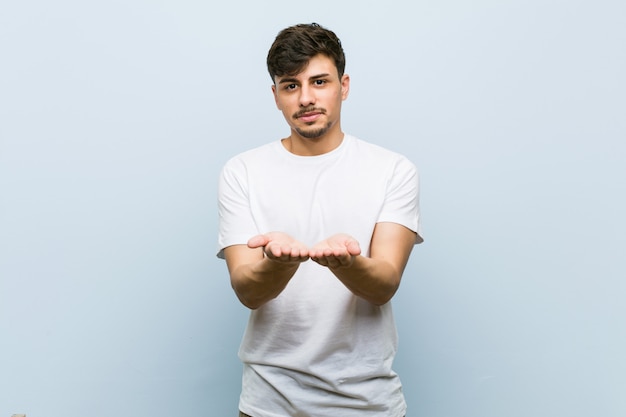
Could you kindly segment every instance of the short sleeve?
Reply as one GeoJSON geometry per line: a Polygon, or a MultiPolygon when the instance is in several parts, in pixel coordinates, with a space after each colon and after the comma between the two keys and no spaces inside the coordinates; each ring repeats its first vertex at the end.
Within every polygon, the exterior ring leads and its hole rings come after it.
{"type": "Polygon", "coordinates": [[[223,168],[219,178],[218,191],[218,205],[219,223],[218,246],[217,257],[224,258],[223,251],[226,247],[237,244],[246,244],[249,239],[257,233],[255,223],[250,208],[247,175],[246,165],[240,159],[231,159],[223,168]]]}
{"type": "Polygon", "coordinates": [[[377,222],[391,222],[400,224],[417,233],[415,244],[423,242],[420,217],[419,198],[419,174],[414,164],[405,157],[400,157],[395,164],[387,186],[387,190],[384,204],[377,222]]]}

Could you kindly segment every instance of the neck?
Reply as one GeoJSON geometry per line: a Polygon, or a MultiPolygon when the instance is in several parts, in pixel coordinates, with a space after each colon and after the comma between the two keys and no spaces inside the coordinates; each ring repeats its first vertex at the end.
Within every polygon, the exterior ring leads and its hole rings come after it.
{"type": "Polygon", "coordinates": [[[315,156],[324,154],[330,152],[338,147],[343,142],[344,134],[339,128],[334,132],[328,132],[322,136],[317,138],[307,138],[302,136],[296,131],[292,130],[290,136],[282,140],[283,146],[290,152],[296,155],[303,156],[315,156]]]}

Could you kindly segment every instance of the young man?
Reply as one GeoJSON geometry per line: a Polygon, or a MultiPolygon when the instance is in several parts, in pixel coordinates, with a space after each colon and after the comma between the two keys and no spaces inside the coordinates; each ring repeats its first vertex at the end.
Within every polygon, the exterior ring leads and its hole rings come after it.
{"type": "Polygon", "coordinates": [[[418,177],[414,165],[402,156],[343,133],[340,122],[341,104],[348,96],[351,78],[344,73],[345,59],[341,43],[334,33],[316,24],[290,26],[279,33],[270,49],[267,60],[275,102],[290,128],[289,136],[241,154],[228,161],[221,174],[219,188],[219,256],[226,260],[232,286],[239,300],[252,311],[239,352],[244,368],[239,408],[241,416],[266,417],[308,416],[357,417],[403,417],[406,407],[399,378],[391,368],[397,345],[397,335],[390,301],[397,289],[413,246],[421,242],[418,200],[418,177]]]}

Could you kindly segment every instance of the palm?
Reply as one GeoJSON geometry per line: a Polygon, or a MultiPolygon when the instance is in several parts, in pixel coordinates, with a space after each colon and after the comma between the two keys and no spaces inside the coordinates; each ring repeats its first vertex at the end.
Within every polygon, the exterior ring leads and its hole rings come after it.
{"type": "Polygon", "coordinates": [[[357,241],[349,235],[343,234],[339,234],[333,236],[318,243],[310,251],[309,255],[314,261],[324,266],[333,267],[341,267],[350,266],[356,256],[361,255],[360,247],[357,241]]]}
{"type": "Polygon", "coordinates": [[[249,248],[257,248],[262,247],[266,256],[275,261],[290,263],[299,262],[303,262],[309,259],[309,251],[306,246],[285,233],[279,232],[272,232],[255,236],[248,241],[249,248]]]}

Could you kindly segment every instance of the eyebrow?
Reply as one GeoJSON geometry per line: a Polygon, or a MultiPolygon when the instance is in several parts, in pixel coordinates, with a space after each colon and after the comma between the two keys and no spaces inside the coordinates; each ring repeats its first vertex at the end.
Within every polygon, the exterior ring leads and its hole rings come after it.
{"type": "MultiPolygon", "coordinates": [[[[279,81],[279,84],[283,84],[287,83],[291,84],[292,83],[298,83],[301,81],[293,77],[287,77],[289,78],[284,78],[279,81]]],[[[321,74],[320,74],[309,77],[309,81],[328,77],[331,75],[327,73],[323,73],[321,74]]]]}

